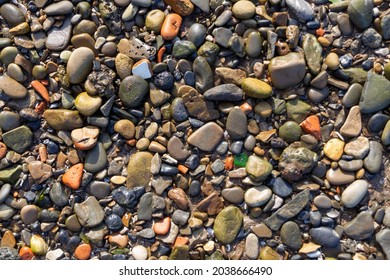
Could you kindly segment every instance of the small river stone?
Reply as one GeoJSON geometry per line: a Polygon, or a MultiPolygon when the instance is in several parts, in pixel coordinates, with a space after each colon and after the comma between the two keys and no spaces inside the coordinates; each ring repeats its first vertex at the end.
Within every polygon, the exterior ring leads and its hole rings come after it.
{"type": "Polygon", "coordinates": [[[254,260],[258,258],[259,254],[259,247],[258,238],[254,233],[250,233],[246,238],[245,245],[245,254],[248,258],[249,259],[254,260]]]}
{"type": "Polygon", "coordinates": [[[84,202],[75,204],[74,209],[75,212],[81,225],[90,228],[94,227],[98,225],[103,221],[104,217],[104,212],[98,201],[97,201],[95,197],[92,196],[87,198],[84,202]]]}
{"type": "Polygon", "coordinates": [[[341,197],[341,201],[345,207],[352,208],[358,205],[362,199],[363,199],[367,192],[368,188],[368,183],[364,180],[356,180],[346,188],[343,192],[341,197]]]}
{"type": "Polygon", "coordinates": [[[310,231],[310,235],[313,241],[318,244],[326,247],[330,247],[332,248],[338,246],[340,242],[340,238],[336,232],[336,231],[330,228],[326,227],[320,227],[316,228],[312,228],[310,231]]]}
{"type": "Polygon", "coordinates": [[[302,246],[302,240],[301,233],[299,227],[295,222],[289,221],[288,221],[281,227],[280,234],[282,242],[288,247],[292,249],[293,250],[299,250],[302,246]]]}

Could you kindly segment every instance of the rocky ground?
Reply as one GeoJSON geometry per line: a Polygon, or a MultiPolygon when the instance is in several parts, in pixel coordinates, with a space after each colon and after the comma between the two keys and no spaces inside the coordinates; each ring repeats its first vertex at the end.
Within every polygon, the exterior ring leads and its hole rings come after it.
{"type": "Polygon", "coordinates": [[[390,2],[386,0],[310,0],[238,0],[102,0],[96,1],[0,0],[0,136],[0,259],[263,259],[341,259],[369,260],[390,258],[390,165],[388,148],[390,144],[390,2]]]}

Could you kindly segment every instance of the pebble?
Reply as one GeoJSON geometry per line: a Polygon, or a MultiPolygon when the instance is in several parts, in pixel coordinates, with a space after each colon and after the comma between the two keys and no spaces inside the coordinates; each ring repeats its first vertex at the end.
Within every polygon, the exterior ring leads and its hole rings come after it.
{"type": "Polygon", "coordinates": [[[48,250],[48,246],[44,239],[39,235],[37,234],[33,234],[30,240],[30,246],[33,253],[37,255],[44,255],[46,254],[48,250]]]}
{"type": "Polygon", "coordinates": [[[215,123],[213,122],[209,122],[198,129],[192,134],[188,137],[187,142],[203,151],[213,151],[220,142],[221,141],[223,136],[223,132],[222,128],[215,123]],[[214,135],[212,139],[209,138],[209,135],[214,135]]]}
{"type": "Polygon", "coordinates": [[[348,155],[352,156],[357,159],[361,159],[365,158],[369,151],[369,142],[368,138],[361,136],[346,144],[344,148],[344,153],[348,155]]]}
{"type": "Polygon", "coordinates": [[[147,15],[145,19],[145,25],[148,30],[152,31],[156,34],[159,34],[165,18],[165,15],[163,11],[156,9],[155,10],[151,10],[147,15]]]}
{"type": "Polygon", "coordinates": [[[330,228],[326,227],[320,227],[316,228],[312,228],[310,231],[310,235],[313,241],[318,244],[325,247],[329,247],[332,248],[338,246],[340,242],[340,238],[336,232],[336,231],[330,228]]]}
{"type": "Polygon", "coordinates": [[[390,81],[384,77],[371,72],[368,72],[366,81],[364,85],[362,93],[359,104],[360,111],[365,114],[378,112],[378,111],[387,107],[390,103],[390,81]]]}
{"type": "Polygon", "coordinates": [[[355,240],[364,240],[369,238],[374,232],[374,222],[371,216],[368,212],[360,212],[354,219],[343,226],[344,229],[344,233],[349,237],[355,240]]]}
{"type": "Polygon", "coordinates": [[[272,94],[272,87],[266,83],[262,81],[255,78],[245,78],[242,82],[241,87],[245,94],[246,95],[250,97],[257,98],[267,98],[271,96],[272,94]]]}
{"type": "Polygon", "coordinates": [[[260,252],[259,247],[258,237],[253,233],[251,233],[246,237],[245,244],[245,254],[248,258],[249,259],[254,260],[258,258],[260,252]]]}
{"type": "Polygon", "coordinates": [[[233,84],[223,84],[218,86],[217,86],[210,89],[204,92],[203,97],[208,100],[215,101],[231,101],[233,102],[242,100],[243,96],[243,90],[241,89],[237,86],[233,84]]]}
{"type": "Polygon", "coordinates": [[[84,164],[84,168],[87,172],[94,173],[101,171],[102,169],[106,167],[107,163],[107,157],[105,149],[102,143],[98,142],[92,149],[88,150],[85,160],[84,164]]]}
{"type": "Polygon", "coordinates": [[[83,92],[78,95],[77,96],[75,100],[75,106],[79,113],[80,113],[85,116],[91,116],[96,113],[99,109],[102,103],[102,101],[101,97],[97,96],[92,96],[87,93],[88,92],[83,92]]]}
{"type": "Polygon", "coordinates": [[[289,221],[285,223],[284,223],[280,231],[281,240],[285,245],[293,250],[299,250],[302,246],[302,240],[301,233],[299,227],[295,222],[289,221]]]}
{"type": "Polygon", "coordinates": [[[353,106],[350,110],[346,119],[343,125],[340,129],[340,132],[342,136],[350,138],[355,137],[359,135],[362,129],[362,122],[361,118],[360,107],[358,106],[353,106]]]}
{"type": "Polygon", "coordinates": [[[69,171],[66,171],[62,178],[62,182],[67,186],[74,190],[77,190],[81,185],[83,173],[83,169],[84,165],[81,163],[77,163],[79,164],[74,165],[67,170],[69,171]]]}
{"type": "Polygon", "coordinates": [[[33,134],[30,129],[26,126],[20,126],[16,128],[7,132],[2,135],[4,144],[9,148],[13,150],[18,153],[22,153],[26,151],[28,147],[32,144],[33,140],[33,134]]]}
{"type": "Polygon", "coordinates": [[[148,256],[148,254],[147,250],[144,246],[138,245],[137,245],[133,247],[131,253],[132,251],[132,256],[133,256],[135,260],[146,260],[148,256]]]}
{"type": "Polygon", "coordinates": [[[363,88],[360,84],[356,83],[353,83],[348,89],[342,100],[344,106],[348,108],[359,104],[359,102],[363,88]]]}
{"type": "Polygon", "coordinates": [[[302,130],[300,126],[296,122],[292,121],[288,121],[282,125],[279,129],[279,136],[288,143],[292,143],[299,140],[302,133],[302,130]]]}
{"type": "Polygon", "coordinates": [[[362,199],[363,199],[367,192],[368,188],[368,183],[364,180],[356,180],[346,188],[343,192],[341,197],[341,201],[345,207],[352,208],[358,205],[362,199]]]}
{"type": "Polygon", "coordinates": [[[326,156],[330,159],[334,161],[339,161],[341,157],[343,154],[345,144],[342,140],[335,138],[331,139],[324,145],[324,146],[323,150],[326,156]]]}
{"type": "Polygon", "coordinates": [[[371,173],[374,174],[379,172],[381,168],[382,162],[382,157],[383,153],[381,144],[375,141],[370,141],[369,144],[369,151],[366,157],[364,158],[363,163],[366,170],[371,173]]]}
{"type": "MultiPolygon", "coordinates": [[[[314,35],[308,33],[304,35],[302,46],[304,50],[305,56],[305,58],[307,62],[308,67],[311,73],[315,74],[319,74],[320,70],[321,70],[322,54],[322,48],[317,39],[314,35]]],[[[301,1],[305,3],[307,2],[301,1]]]]}
{"type": "Polygon", "coordinates": [[[133,108],[139,106],[140,104],[146,96],[149,90],[148,84],[145,80],[138,76],[133,75],[127,77],[123,79],[119,88],[119,97],[122,102],[125,106],[129,108],[133,108]]]}
{"type": "Polygon", "coordinates": [[[199,47],[203,43],[205,39],[207,34],[207,30],[206,29],[202,24],[198,23],[193,23],[195,24],[192,24],[188,31],[187,35],[187,39],[193,43],[196,47],[199,47]]]}
{"type": "Polygon", "coordinates": [[[245,137],[247,133],[247,119],[245,114],[240,108],[236,107],[229,112],[226,123],[226,130],[232,140],[237,140],[245,138],[245,137]]]}
{"type": "Polygon", "coordinates": [[[45,119],[49,126],[58,131],[67,130],[71,130],[82,127],[83,126],[83,122],[80,115],[78,111],[69,110],[65,109],[46,109],[43,115],[44,120],[45,119]]]}
{"type": "Polygon", "coordinates": [[[374,9],[373,2],[370,0],[353,0],[349,2],[348,7],[348,13],[349,17],[355,26],[361,29],[365,29],[370,26],[373,16],[373,7],[374,9]]]}
{"type": "Polygon", "coordinates": [[[31,176],[35,183],[40,184],[47,180],[48,179],[52,176],[52,170],[51,166],[43,163],[44,162],[38,161],[33,161],[28,164],[28,172],[29,170],[31,176]]]}
{"type": "Polygon", "coordinates": [[[287,0],[286,3],[288,7],[294,16],[300,20],[305,22],[309,21],[314,18],[315,15],[313,10],[310,4],[303,0],[287,0]]]}
{"type": "Polygon", "coordinates": [[[376,232],[375,238],[376,240],[383,250],[387,258],[389,258],[390,256],[390,229],[382,229],[382,230],[377,233],[376,232]]]}
{"type": "Polygon", "coordinates": [[[315,206],[321,209],[330,209],[332,206],[331,199],[325,195],[319,195],[314,198],[313,202],[315,206]]]}
{"type": "Polygon", "coordinates": [[[166,40],[170,40],[174,39],[177,35],[179,31],[182,21],[182,19],[180,15],[176,14],[168,14],[165,18],[162,25],[160,32],[163,39],[166,40]]]}
{"type": "Polygon", "coordinates": [[[233,16],[237,18],[237,19],[241,19],[243,20],[252,18],[254,16],[256,8],[254,4],[250,1],[243,0],[239,1],[238,1],[233,5],[232,10],[233,16]]]}
{"type": "Polygon", "coordinates": [[[246,204],[250,207],[254,207],[261,206],[267,203],[271,197],[272,195],[272,190],[265,186],[260,186],[258,187],[249,188],[245,193],[244,197],[246,204]]]}
{"type": "Polygon", "coordinates": [[[0,77],[0,88],[4,93],[6,95],[10,98],[15,99],[22,99],[26,97],[27,93],[27,89],[21,84],[15,80],[7,76],[3,75],[1,76],[0,77]]]}
{"type": "Polygon", "coordinates": [[[380,47],[382,43],[382,37],[376,30],[372,28],[369,28],[364,31],[362,38],[363,45],[364,45],[370,48],[375,49],[380,47]]]}
{"type": "Polygon", "coordinates": [[[358,160],[345,161],[347,160],[340,160],[338,163],[338,165],[342,170],[347,171],[356,171],[360,170],[363,166],[363,161],[360,159],[356,159],[358,160]]]}
{"type": "Polygon", "coordinates": [[[149,182],[152,175],[151,170],[151,163],[153,156],[150,152],[137,152],[131,156],[129,160],[128,166],[127,185],[128,187],[133,188],[137,186],[148,186],[149,182]]]}
{"type": "Polygon", "coordinates": [[[247,174],[255,181],[263,181],[270,175],[272,170],[272,166],[269,162],[258,157],[254,155],[249,156],[249,157],[245,167],[247,174]]]}
{"type": "Polygon", "coordinates": [[[355,177],[354,173],[344,171],[338,168],[336,169],[329,169],[326,174],[326,178],[329,182],[330,184],[335,185],[345,185],[353,182],[355,178],[355,177]]]}
{"type": "Polygon", "coordinates": [[[71,2],[67,1],[62,1],[55,3],[51,4],[44,9],[44,13],[48,16],[66,15],[67,14],[71,13],[73,9],[73,5],[71,2]]]}
{"type": "Polygon", "coordinates": [[[370,132],[380,132],[385,126],[390,117],[381,113],[375,113],[369,120],[367,126],[370,132]]]}
{"type": "Polygon", "coordinates": [[[239,208],[232,206],[228,206],[219,213],[215,219],[214,224],[214,228],[213,226],[215,236],[218,240],[220,242],[224,244],[228,244],[232,242],[236,237],[242,225],[242,214],[239,208]]]}
{"type": "Polygon", "coordinates": [[[74,257],[79,260],[88,260],[91,254],[92,250],[91,245],[89,244],[80,244],[76,249],[74,252],[74,257]]]}
{"type": "Polygon", "coordinates": [[[382,133],[381,138],[382,144],[386,146],[390,145],[390,121],[387,121],[387,122],[382,133]]]}
{"type": "Polygon", "coordinates": [[[76,203],[74,207],[74,210],[81,225],[90,228],[94,227],[98,225],[103,221],[104,217],[104,212],[102,208],[99,204],[95,197],[92,196],[87,198],[84,202],[80,203],[76,203]]]}
{"type": "Polygon", "coordinates": [[[69,82],[75,84],[83,82],[87,77],[90,73],[92,69],[93,59],[94,61],[95,56],[92,50],[86,47],[81,47],[74,50],[71,55],[67,64],[67,74],[69,78],[69,82]]]}

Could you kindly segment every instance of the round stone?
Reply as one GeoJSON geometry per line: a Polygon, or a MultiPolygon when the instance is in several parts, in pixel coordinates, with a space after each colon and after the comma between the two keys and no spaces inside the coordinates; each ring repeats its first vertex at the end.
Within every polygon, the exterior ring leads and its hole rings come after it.
{"type": "Polygon", "coordinates": [[[135,260],[146,260],[148,257],[148,253],[147,249],[143,246],[139,245],[137,245],[132,248],[132,256],[133,256],[135,260]]]}
{"type": "Polygon", "coordinates": [[[249,19],[253,17],[255,13],[256,8],[254,4],[250,1],[244,0],[242,0],[237,2],[233,5],[232,10],[234,17],[235,17],[239,19],[249,19]]]}
{"type": "Polygon", "coordinates": [[[94,52],[90,49],[86,47],[81,47],[74,50],[71,55],[67,64],[66,72],[69,78],[69,82],[75,84],[83,82],[91,72],[92,68],[93,61],[95,58],[94,52]]]}
{"type": "Polygon", "coordinates": [[[255,113],[264,118],[271,116],[272,112],[272,106],[267,102],[264,101],[262,102],[257,103],[255,107],[254,108],[255,113]]]}
{"type": "Polygon", "coordinates": [[[31,224],[37,221],[38,219],[39,208],[37,206],[33,205],[27,205],[22,208],[20,213],[22,221],[27,225],[31,224]]]}
{"type": "Polygon", "coordinates": [[[357,206],[364,197],[366,195],[368,188],[368,183],[364,180],[356,180],[346,188],[343,192],[341,197],[341,201],[345,207],[350,208],[357,206]]]}
{"type": "Polygon", "coordinates": [[[92,96],[90,95],[86,92],[82,92],[76,97],[75,102],[76,109],[83,115],[86,116],[90,116],[94,114],[100,107],[102,103],[102,98],[99,96],[92,96]]]}
{"type": "Polygon", "coordinates": [[[272,87],[268,84],[258,79],[254,78],[244,78],[241,85],[242,89],[247,96],[255,98],[267,98],[271,96],[272,94],[272,87]]]}
{"type": "Polygon", "coordinates": [[[224,244],[228,244],[234,241],[242,225],[243,219],[242,214],[240,209],[234,206],[228,206],[219,213],[215,219],[214,224],[214,228],[213,226],[215,236],[220,243],[224,244]]]}
{"type": "Polygon", "coordinates": [[[119,97],[125,107],[133,108],[139,106],[146,96],[149,90],[149,85],[145,80],[138,76],[128,76],[122,80],[121,84],[119,88],[119,97]]]}
{"type": "Polygon", "coordinates": [[[114,126],[114,131],[118,133],[126,139],[128,140],[134,138],[135,132],[135,125],[130,120],[124,119],[116,122],[114,126]]]}
{"type": "Polygon", "coordinates": [[[145,25],[148,30],[153,31],[155,34],[159,34],[163,23],[165,18],[165,15],[163,11],[156,9],[152,10],[147,14],[145,21],[145,25]]]}
{"type": "Polygon", "coordinates": [[[339,59],[337,54],[333,52],[330,52],[325,59],[324,63],[327,65],[330,70],[334,70],[338,69],[340,64],[339,59]]]}
{"type": "Polygon", "coordinates": [[[289,221],[285,223],[284,223],[280,231],[280,236],[282,241],[285,245],[293,250],[299,250],[302,246],[302,239],[301,232],[299,227],[295,222],[289,221]]]}
{"type": "Polygon", "coordinates": [[[258,186],[260,187],[256,187],[250,188],[245,192],[244,199],[247,205],[251,207],[255,207],[264,205],[268,202],[272,195],[272,190],[265,186],[258,186]]]}
{"type": "Polygon", "coordinates": [[[293,121],[288,121],[282,125],[279,129],[279,136],[288,143],[293,143],[291,142],[299,141],[300,137],[302,133],[302,130],[299,124],[293,121]]]}
{"type": "Polygon", "coordinates": [[[193,23],[187,33],[187,39],[192,42],[195,46],[199,47],[204,41],[206,37],[207,33],[206,27],[203,25],[199,23],[193,23]]]}
{"type": "Polygon", "coordinates": [[[325,195],[319,195],[314,198],[313,202],[315,206],[321,209],[328,209],[332,207],[332,203],[330,198],[325,195]]]}

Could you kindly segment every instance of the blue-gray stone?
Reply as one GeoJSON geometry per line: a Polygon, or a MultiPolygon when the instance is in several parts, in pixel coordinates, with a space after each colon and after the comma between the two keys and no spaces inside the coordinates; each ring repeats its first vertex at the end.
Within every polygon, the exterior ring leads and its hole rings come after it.
{"type": "Polygon", "coordinates": [[[310,235],[313,241],[321,246],[330,247],[332,248],[338,246],[340,242],[340,238],[336,232],[336,231],[330,228],[326,227],[320,227],[318,228],[312,228],[310,231],[310,235]]]}
{"type": "Polygon", "coordinates": [[[307,22],[314,18],[315,15],[313,10],[310,4],[304,0],[286,0],[286,3],[289,9],[289,11],[291,11],[293,15],[301,21],[307,22]]]}
{"type": "Polygon", "coordinates": [[[276,177],[278,178],[272,178],[268,184],[272,189],[273,193],[283,198],[288,197],[292,192],[292,186],[287,182],[280,177],[276,177]]]}

